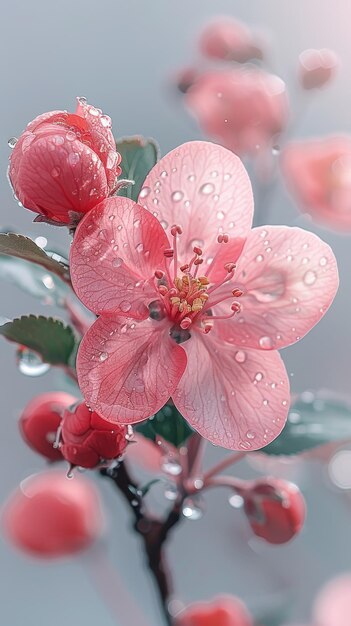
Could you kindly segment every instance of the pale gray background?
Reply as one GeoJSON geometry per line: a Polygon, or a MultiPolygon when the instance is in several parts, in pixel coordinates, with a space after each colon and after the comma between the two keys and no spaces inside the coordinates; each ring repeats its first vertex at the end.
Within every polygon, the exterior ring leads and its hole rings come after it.
{"type": "MultiPolygon", "coordinates": [[[[314,98],[296,133],[301,136],[336,131],[351,132],[350,27],[351,11],[350,0],[179,0],[172,2],[165,0],[61,0],[57,2],[38,0],[3,2],[0,15],[0,53],[2,94],[0,103],[1,223],[35,236],[42,234],[65,245],[69,242],[63,232],[31,223],[33,215],[18,208],[7,185],[5,175],[8,155],[7,138],[19,134],[27,122],[41,112],[74,106],[75,95],[83,95],[113,117],[115,134],[124,135],[138,133],[158,138],[163,153],[184,141],[202,136],[167,86],[170,74],[195,57],[194,37],[202,23],[217,13],[234,15],[267,31],[272,41],[272,67],[286,79],[291,79],[299,52],[308,47],[332,47],[341,55],[343,67],[334,85],[314,98]]],[[[300,469],[283,470],[290,476],[297,476],[309,502],[308,520],[302,537],[288,547],[274,548],[246,544],[247,528],[240,514],[225,505],[225,493],[212,493],[207,502],[208,514],[198,523],[185,522],[175,533],[169,549],[178,593],[184,601],[209,597],[222,591],[241,594],[253,607],[262,607],[276,590],[288,585],[298,595],[294,604],[295,618],[306,619],[311,599],[322,582],[339,570],[351,569],[349,532],[350,507],[344,494],[331,490],[320,467],[307,465],[300,469]]],[[[9,626],[25,626],[75,624],[111,626],[116,623],[90,584],[87,561],[43,565],[27,560],[1,541],[0,623],[9,626]]],[[[315,227],[300,217],[282,190],[276,197],[270,213],[270,221],[306,226],[316,231],[334,247],[340,266],[341,288],[332,310],[304,341],[283,352],[294,390],[323,387],[346,393],[350,387],[350,239],[315,227]]],[[[13,346],[1,342],[0,371],[1,391],[0,451],[1,467],[0,480],[1,500],[26,476],[44,466],[40,458],[29,451],[19,438],[16,421],[20,409],[35,393],[55,388],[53,372],[40,379],[27,379],[16,371],[13,346]]],[[[127,530],[128,514],[104,482],[101,486],[110,515],[109,552],[128,588],[141,602],[152,626],[161,624],[151,583],[145,575],[135,540],[127,530]]],[[[38,302],[6,284],[2,289],[0,314],[9,317],[24,313],[44,311],[38,302]]],[[[221,452],[211,448],[208,456],[217,457],[221,452]]]]}

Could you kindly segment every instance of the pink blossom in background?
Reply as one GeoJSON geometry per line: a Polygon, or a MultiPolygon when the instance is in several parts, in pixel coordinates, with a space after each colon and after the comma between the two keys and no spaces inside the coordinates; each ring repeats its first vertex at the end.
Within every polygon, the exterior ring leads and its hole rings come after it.
{"type": "Polygon", "coordinates": [[[351,231],[351,136],[343,135],[337,135],[319,139],[291,142],[282,153],[281,166],[286,183],[301,211],[309,213],[315,221],[340,231],[351,231]]]}
{"type": "Polygon", "coordinates": [[[100,110],[86,103],[85,98],[79,98],[75,114],[64,111],[53,111],[40,115],[29,124],[17,142],[10,157],[9,177],[17,199],[27,208],[55,222],[68,223],[74,221],[74,213],[85,213],[109,195],[116,185],[116,177],[122,172],[119,166],[120,156],[117,152],[111,128],[111,119],[100,110]]]}
{"type": "Polygon", "coordinates": [[[175,620],[175,626],[253,626],[253,621],[247,609],[241,600],[233,596],[219,596],[208,602],[199,602],[192,605],[185,609],[175,620]]]}
{"type": "Polygon", "coordinates": [[[199,43],[200,50],[205,56],[210,58],[231,61],[236,61],[242,63],[254,58],[263,58],[263,52],[260,43],[246,25],[241,22],[230,17],[224,17],[215,19],[204,28],[200,36],[199,43]]]}
{"type": "Polygon", "coordinates": [[[299,59],[298,75],[299,81],[303,88],[308,90],[321,87],[328,83],[335,75],[339,65],[339,58],[333,50],[325,49],[318,50],[314,49],[307,49],[300,54],[299,59]]]}
{"type": "Polygon", "coordinates": [[[289,406],[289,382],[283,363],[277,350],[298,340],[318,322],[333,300],[338,284],[336,261],[330,248],[315,235],[298,228],[270,226],[250,230],[253,208],[251,184],[240,159],[223,147],[205,142],[189,142],[170,152],[151,170],[140,193],[139,205],[123,197],[109,198],[93,209],[78,226],[71,251],[71,274],[76,293],[83,303],[99,317],[83,338],[78,354],[77,364],[79,383],[87,403],[105,419],[119,423],[135,423],[150,417],[172,397],[177,408],[195,430],[215,444],[234,449],[257,449],[271,442],[283,428],[289,406]]]}
{"type": "Polygon", "coordinates": [[[84,477],[76,475],[73,481],[69,481],[64,472],[44,472],[32,476],[23,481],[18,489],[14,491],[3,507],[1,522],[3,530],[9,541],[21,550],[36,557],[47,558],[55,558],[73,554],[87,548],[102,535],[105,523],[99,493],[93,484],[84,477]]]}
{"type": "Polygon", "coordinates": [[[327,584],[322,590],[318,596],[315,603],[313,613],[313,626],[349,626],[351,618],[351,573],[345,573],[327,584]]]}
{"type": "Polygon", "coordinates": [[[224,146],[241,155],[257,153],[258,148],[272,147],[272,143],[287,125],[289,112],[288,99],[285,84],[279,77],[256,68],[249,68],[239,69],[236,68],[222,71],[209,71],[202,74],[188,90],[185,97],[186,104],[195,117],[203,132],[208,136],[217,140],[224,146]]]}

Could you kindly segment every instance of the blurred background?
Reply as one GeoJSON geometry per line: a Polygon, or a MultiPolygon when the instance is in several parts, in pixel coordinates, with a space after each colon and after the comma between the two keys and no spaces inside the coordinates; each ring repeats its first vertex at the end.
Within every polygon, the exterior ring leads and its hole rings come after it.
{"type": "MultiPolygon", "coordinates": [[[[201,28],[216,15],[234,16],[262,32],[269,45],[269,67],[293,87],[299,53],[307,48],[332,48],[340,57],[342,66],[330,87],[313,95],[293,135],[300,138],[338,132],[351,132],[350,0],[314,0],[290,3],[273,0],[216,0],[180,0],[176,3],[136,0],[103,0],[21,1],[14,0],[1,7],[0,45],[2,97],[0,102],[1,226],[35,237],[46,236],[61,251],[68,250],[69,238],[65,230],[32,223],[33,214],[18,207],[6,180],[9,136],[18,136],[29,120],[41,112],[57,109],[74,109],[76,95],[84,96],[112,117],[115,136],[139,134],[156,138],[163,153],[186,141],[203,137],[194,119],[187,112],[171,81],[180,68],[197,61],[196,39],[201,28]]],[[[173,534],[168,548],[177,594],[186,603],[224,592],[240,595],[257,614],[283,602],[290,608],[290,617],[302,622],[307,619],[312,599],[321,584],[335,574],[351,568],[351,546],[348,538],[351,503],[348,492],[333,485],[324,466],[308,461],[273,463],[269,471],[298,482],[308,502],[308,517],[302,535],[289,546],[273,547],[252,539],[241,513],[230,507],[223,492],[212,492],[206,498],[207,513],[197,522],[184,521],[173,534]]],[[[117,624],[91,582],[94,572],[94,558],[87,556],[49,564],[31,561],[0,540],[2,583],[0,587],[0,622],[12,626],[85,622],[85,626],[117,624]]],[[[267,222],[303,226],[317,233],[332,246],[339,263],[341,288],[330,312],[304,340],[283,352],[293,391],[327,389],[347,395],[350,391],[350,238],[317,226],[297,211],[291,199],[281,185],[271,202],[267,222]]],[[[51,371],[39,378],[24,377],[17,369],[14,346],[2,340],[0,366],[2,417],[0,424],[0,501],[27,476],[45,467],[45,462],[27,448],[18,435],[17,418],[25,403],[38,393],[59,388],[57,372],[51,371]]],[[[106,540],[110,562],[115,565],[123,582],[144,609],[150,623],[158,626],[162,623],[152,583],[143,566],[138,540],[129,529],[129,512],[104,480],[98,480],[109,516],[109,528],[106,540]]],[[[40,301],[3,282],[0,315],[8,318],[45,311],[40,301]]],[[[206,461],[207,465],[225,453],[208,444],[206,461]]],[[[253,467],[241,462],[237,472],[244,476],[254,475],[253,467]]]]}

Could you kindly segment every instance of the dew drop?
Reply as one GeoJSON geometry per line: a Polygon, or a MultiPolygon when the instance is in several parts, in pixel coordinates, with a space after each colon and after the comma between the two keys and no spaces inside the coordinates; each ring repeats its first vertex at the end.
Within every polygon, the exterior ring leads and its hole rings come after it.
{"type": "Polygon", "coordinates": [[[257,372],[255,376],[255,380],[258,382],[260,382],[263,378],[263,373],[261,372],[257,372]]]}
{"type": "Polygon", "coordinates": [[[144,198],[148,196],[150,194],[151,190],[151,188],[147,186],[146,186],[142,188],[139,195],[140,198],[144,198]]]}
{"type": "Polygon", "coordinates": [[[255,432],[249,430],[248,432],[247,430],[246,436],[248,439],[253,440],[255,438],[256,434],[255,432]]]}
{"type": "Polygon", "coordinates": [[[56,167],[54,167],[51,171],[51,175],[54,179],[55,178],[59,177],[60,173],[60,168],[56,167]]]}
{"type": "Polygon", "coordinates": [[[188,179],[190,182],[194,182],[196,178],[194,174],[192,174],[188,176],[188,179]]]}
{"type": "Polygon", "coordinates": [[[317,276],[315,272],[311,270],[306,272],[303,278],[304,283],[309,286],[314,284],[317,278],[317,276]]]}
{"type": "Polygon", "coordinates": [[[102,352],[99,357],[99,359],[102,363],[103,362],[108,358],[108,353],[104,352],[102,352]]]}
{"type": "Polygon", "coordinates": [[[124,260],[119,257],[118,257],[112,261],[112,265],[117,268],[121,266],[123,262],[123,261],[124,260]]]}
{"type": "Polygon", "coordinates": [[[326,257],[321,257],[320,261],[319,262],[319,263],[322,267],[327,265],[327,261],[328,262],[326,257]]]}
{"type": "Polygon", "coordinates": [[[202,518],[204,511],[203,506],[201,502],[198,498],[186,498],[183,503],[182,512],[183,516],[192,521],[196,521],[202,518]]]}
{"type": "Polygon", "coordinates": [[[45,374],[50,368],[49,364],[43,362],[40,356],[28,349],[21,349],[17,354],[17,363],[19,371],[26,376],[35,377],[45,374]]]}
{"type": "Polygon", "coordinates": [[[106,115],[102,115],[100,118],[100,121],[103,127],[107,128],[111,128],[112,124],[111,119],[110,117],[106,115]]]}
{"type": "Polygon", "coordinates": [[[257,255],[255,259],[257,263],[258,262],[262,262],[264,258],[262,255],[257,255]]]}
{"type": "Polygon", "coordinates": [[[217,215],[217,218],[221,220],[223,219],[225,215],[224,215],[223,211],[218,211],[216,215],[217,215]]]}
{"type": "Polygon", "coordinates": [[[18,140],[16,137],[11,137],[8,141],[8,146],[12,149],[14,148],[18,140]]]}
{"type": "Polygon", "coordinates": [[[214,185],[211,183],[206,183],[202,185],[199,190],[202,195],[209,195],[214,192],[214,185]]]}
{"type": "Polygon", "coordinates": [[[246,355],[244,351],[240,350],[236,352],[235,356],[235,360],[239,363],[244,363],[246,359],[246,355]]]}
{"type": "Polygon", "coordinates": [[[273,342],[271,337],[267,336],[262,336],[259,340],[259,344],[262,349],[271,349],[273,346],[273,342]]]}
{"type": "Polygon", "coordinates": [[[79,163],[80,159],[80,157],[79,153],[75,152],[73,152],[69,154],[68,159],[69,164],[73,166],[79,163]]]}
{"type": "Polygon", "coordinates": [[[176,458],[170,456],[166,456],[163,460],[161,465],[161,469],[166,473],[173,476],[177,476],[181,474],[182,472],[182,467],[179,462],[176,458]]]}
{"type": "Polygon", "coordinates": [[[243,507],[244,501],[243,497],[237,494],[234,494],[229,497],[228,501],[231,507],[236,508],[238,509],[243,507]]]}
{"type": "Polygon", "coordinates": [[[168,175],[166,171],[165,170],[161,172],[160,177],[162,178],[166,178],[168,175]]]}
{"type": "Polygon", "coordinates": [[[173,202],[179,202],[183,199],[184,195],[182,191],[175,191],[171,194],[171,198],[173,202]]]}
{"type": "Polygon", "coordinates": [[[107,169],[111,169],[115,166],[117,159],[117,154],[114,150],[110,150],[108,154],[107,159],[106,165],[107,169]]]}
{"type": "Polygon", "coordinates": [[[224,177],[223,177],[225,181],[227,181],[231,178],[231,174],[229,173],[224,174],[224,177]]]}
{"type": "Polygon", "coordinates": [[[128,312],[131,308],[131,303],[127,301],[122,301],[120,305],[120,309],[124,312],[128,312]]]}
{"type": "Polygon", "coordinates": [[[144,248],[142,243],[140,243],[136,245],[136,249],[138,253],[144,252],[143,251],[144,248]]]}
{"type": "Polygon", "coordinates": [[[76,134],[72,131],[68,131],[66,134],[66,139],[69,141],[74,141],[76,138],[76,134]]]}
{"type": "Polygon", "coordinates": [[[162,227],[166,230],[168,228],[168,224],[165,220],[161,220],[160,223],[162,227]]]}

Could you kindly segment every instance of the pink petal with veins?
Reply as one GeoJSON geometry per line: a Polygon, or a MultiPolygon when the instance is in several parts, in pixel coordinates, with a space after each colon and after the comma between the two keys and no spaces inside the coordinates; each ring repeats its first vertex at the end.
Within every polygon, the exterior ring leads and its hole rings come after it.
{"type": "Polygon", "coordinates": [[[234,450],[256,450],[268,444],[278,436],[285,424],[290,402],[288,377],[279,353],[275,351],[265,354],[259,351],[243,349],[223,342],[213,329],[206,337],[194,332],[190,340],[181,345],[188,357],[187,368],[173,396],[173,400],[178,409],[194,429],[213,443],[234,450]]]}
{"type": "Polygon", "coordinates": [[[105,313],[118,313],[134,317],[144,317],[148,315],[147,306],[149,302],[156,299],[156,291],[153,280],[155,270],[164,267],[164,249],[169,247],[167,236],[156,218],[146,210],[129,199],[117,196],[106,199],[91,211],[80,223],[75,234],[70,257],[71,276],[74,288],[79,298],[89,309],[98,314],[105,313]]]}
{"type": "Polygon", "coordinates": [[[242,163],[238,157],[221,146],[207,142],[196,141],[186,143],[171,151],[156,164],[147,177],[139,196],[139,202],[159,219],[165,228],[174,224],[182,225],[183,233],[179,240],[179,254],[183,263],[190,260],[193,246],[206,247],[214,243],[219,232],[225,232],[237,238],[245,238],[251,226],[253,210],[253,198],[250,180],[242,163]]]}
{"type": "MultiPolygon", "coordinates": [[[[334,299],[338,286],[338,271],[335,257],[330,247],[314,234],[299,228],[267,226],[253,229],[247,240],[242,254],[238,262],[234,285],[245,292],[240,298],[241,312],[232,319],[221,323],[218,327],[221,337],[232,344],[265,350],[282,348],[297,341],[313,328],[323,316],[334,299]]],[[[224,312],[224,305],[220,305],[215,312],[224,312]]]]}
{"type": "Polygon", "coordinates": [[[139,422],[149,417],[162,408],[174,391],[186,367],[186,353],[169,335],[169,322],[159,322],[149,319],[142,321],[114,316],[99,318],[86,333],[79,348],[77,360],[77,370],[80,389],[89,406],[96,411],[106,420],[123,424],[139,422]]]}

